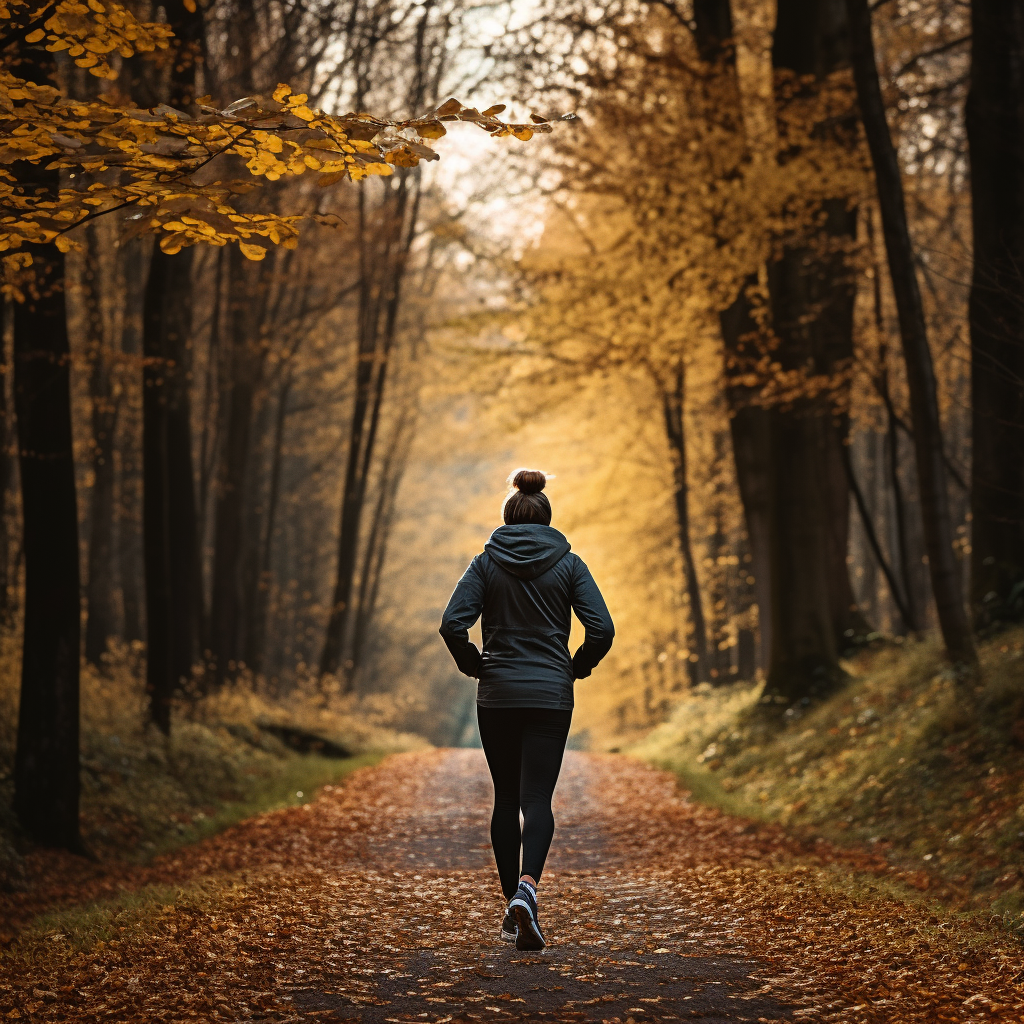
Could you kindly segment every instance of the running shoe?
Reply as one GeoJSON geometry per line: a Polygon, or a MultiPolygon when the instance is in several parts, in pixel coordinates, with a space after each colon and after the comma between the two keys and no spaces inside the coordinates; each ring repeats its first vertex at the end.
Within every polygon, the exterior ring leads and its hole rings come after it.
{"type": "Polygon", "coordinates": [[[516,941],[517,935],[517,925],[515,916],[509,909],[505,910],[501,925],[500,937],[502,941],[512,943],[516,941]]]}
{"type": "Polygon", "coordinates": [[[535,893],[527,884],[521,883],[517,892],[510,902],[508,910],[515,918],[517,926],[516,947],[520,951],[544,949],[546,942],[538,924],[537,903],[535,893]]]}

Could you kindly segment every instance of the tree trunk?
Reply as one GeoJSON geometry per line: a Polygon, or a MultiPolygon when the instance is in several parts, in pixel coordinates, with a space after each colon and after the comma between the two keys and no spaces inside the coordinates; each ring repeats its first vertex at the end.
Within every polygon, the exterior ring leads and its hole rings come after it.
{"type": "Polygon", "coordinates": [[[971,85],[966,106],[966,124],[970,151],[974,258],[969,310],[972,357],[972,542],[970,594],[978,625],[1020,615],[1020,608],[1009,607],[1008,596],[1024,579],[1024,10],[1021,5],[975,0],[971,5],[972,33],[971,85]]]}
{"type": "MultiPolygon", "coordinates": [[[[22,678],[14,775],[14,809],[23,827],[37,841],[74,850],[81,848],[79,828],[79,691],[80,615],[78,530],[70,401],[70,352],[65,303],[65,259],[53,245],[25,246],[33,258],[34,284],[27,288],[25,301],[17,304],[14,313],[15,400],[22,493],[25,581],[22,678]]],[[[15,161],[12,167],[19,184],[43,189],[56,197],[59,173],[15,161]]],[[[45,84],[52,66],[48,55],[21,72],[31,79],[45,84]]]]}
{"type": "Polygon", "coordinates": [[[89,391],[91,406],[93,484],[91,504],[86,596],[88,613],[85,637],[85,658],[91,665],[100,666],[110,637],[114,635],[116,618],[113,546],[115,505],[115,482],[114,445],[120,406],[115,387],[111,351],[107,346],[100,302],[100,287],[97,278],[100,255],[100,242],[93,224],[85,227],[88,242],[82,280],[87,333],[86,346],[89,363],[89,391]]]}
{"type": "Polygon", "coordinates": [[[933,364],[907,220],[899,163],[889,132],[876,66],[867,0],[846,0],[850,24],[854,74],[861,111],[874,167],[887,254],[900,327],[910,397],[923,523],[930,575],[941,631],[951,660],[969,674],[977,668],[977,658],[964,605],[953,545],[953,536],[946,485],[942,432],[933,364]]]}
{"type": "MultiPolygon", "coordinates": [[[[846,437],[843,395],[827,394],[814,398],[802,398],[766,409],[770,450],[768,462],[772,476],[769,550],[772,636],[767,693],[787,701],[823,693],[843,678],[837,653],[867,627],[853,597],[848,568],[849,491],[839,446],[846,437]]],[[[780,345],[773,357],[784,370],[831,376],[853,358],[853,313],[855,289],[841,250],[821,256],[811,245],[788,248],[767,267],[772,329],[780,345]]],[[[845,21],[841,1],[781,0],[774,37],[773,66],[807,76],[825,76],[841,65],[845,57],[845,21]]],[[[830,241],[854,237],[857,213],[848,209],[844,198],[824,202],[822,237],[830,241]]]]}
{"type": "Polygon", "coordinates": [[[147,653],[147,683],[150,695],[152,720],[166,733],[170,728],[170,702],[180,679],[189,677],[200,648],[201,576],[192,462],[188,364],[188,348],[191,332],[191,289],[192,249],[170,256],[154,247],[144,302],[143,439],[144,488],[143,511],[143,543],[146,581],[147,653]]]}
{"type": "Polygon", "coordinates": [[[695,685],[706,679],[709,670],[707,626],[693,552],[688,500],[689,488],[685,434],[685,368],[681,362],[677,366],[674,378],[663,391],[663,408],[665,427],[673,465],[674,498],[679,542],[683,563],[685,588],[689,602],[691,633],[689,645],[697,660],[690,659],[689,667],[691,683],[695,685]]]}
{"type": "Polygon", "coordinates": [[[254,626],[251,637],[249,659],[254,671],[263,669],[269,629],[269,612],[273,586],[272,556],[282,478],[284,439],[289,399],[293,382],[293,372],[289,366],[279,390],[274,420],[266,512],[260,557],[258,590],[255,599],[254,626]]]}
{"type": "Polygon", "coordinates": [[[218,410],[220,447],[215,481],[214,542],[210,636],[215,662],[215,685],[221,685],[244,663],[247,598],[244,592],[244,562],[249,546],[246,502],[251,457],[253,417],[257,387],[262,373],[263,355],[253,342],[263,315],[264,277],[277,258],[271,252],[263,262],[254,266],[235,249],[229,254],[228,295],[229,335],[227,349],[222,355],[221,396],[218,410]]]}
{"type": "MultiPolygon", "coordinates": [[[[731,381],[731,371],[738,370],[749,354],[746,350],[758,328],[750,316],[749,302],[745,288],[731,306],[719,316],[726,363],[726,393],[730,410],[730,430],[737,483],[744,511],[754,584],[754,595],[758,608],[758,645],[757,665],[766,673],[771,661],[772,612],[770,519],[773,483],[769,473],[770,459],[770,419],[768,411],[755,405],[757,389],[731,381]]],[[[748,280],[747,287],[757,282],[748,280]]]]}
{"type": "Polygon", "coordinates": [[[11,345],[13,334],[14,302],[5,296],[3,302],[3,319],[0,328],[0,357],[2,361],[2,374],[0,378],[0,627],[7,628],[13,623],[16,604],[16,580],[12,578],[12,568],[16,576],[17,566],[11,564],[12,528],[14,523],[10,513],[9,495],[13,487],[17,487],[15,473],[15,459],[18,448],[15,430],[16,426],[13,414],[11,383],[12,376],[11,345]]]}
{"type": "Polygon", "coordinates": [[[769,550],[772,620],[771,659],[768,670],[767,693],[788,703],[806,696],[823,695],[843,677],[838,665],[838,640],[834,617],[834,603],[828,572],[831,565],[828,517],[832,509],[823,481],[827,478],[828,445],[817,416],[782,414],[769,409],[771,498],[769,520],[769,550]]]}
{"type": "MultiPolygon", "coordinates": [[[[145,638],[144,582],[142,523],[143,490],[141,441],[143,432],[141,420],[142,374],[127,383],[121,418],[118,529],[118,565],[123,613],[123,639],[130,644],[145,638]]],[[[131,364],[138,364],[142,354],[142,321],[147,274],[149,261],[142,257],[148,253],[139,239],[123,250],[125,298],[126,309],[120,348],[131,364]]]]}
{"type": "MultiPolygon", "coordinates": [[[[146,579],[147,673],[151,718],[165,734],[170,732],[171,699],[181,680],[189,678],[202,646],[202,576],[192,454],[190,381],[192,318],[192,247],[170,256],[157,246],[153,248],[146,291],[143,324],[143,463],[144,467],[143,546],[146,579]]],[[[193,102],[203,28],[202,9],[179,0],[168,0],[164,8],[175,35],[168,103],[184,110],[193,102]]]]}

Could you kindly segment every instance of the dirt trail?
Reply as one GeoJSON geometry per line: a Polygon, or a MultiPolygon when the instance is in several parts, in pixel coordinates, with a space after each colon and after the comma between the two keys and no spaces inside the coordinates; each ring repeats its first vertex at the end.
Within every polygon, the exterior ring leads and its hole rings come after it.
{"type": "Polygon", "coordinates": [[[263,815],[123,880],[131,887],[156,879],[190,883],[172,906],[150,905],[113,921],[114,940],[73,946],[60,934],[16,943],[0,960],[0,1016],[36,1020],[226,1020],[424,1022],[526,1020],[640,1023],[644,1021],[1024,1021],[1020,948],[994,931],[965,924],[940,924],[922,904],[871,892],[849,895],[835,884],[851,860],[821,843],[811,853],[779,829],[751,825],[689,801],[669,775],[621,757],[569,753],[556,796],[556,836],[541,890],[541,920],[551,944],[543,953],[521,954],[497,940],[501,900],[487,840],[490,788],[481,752],[458,750],[399,755],[358,773],[305,807],[263,815]]]}

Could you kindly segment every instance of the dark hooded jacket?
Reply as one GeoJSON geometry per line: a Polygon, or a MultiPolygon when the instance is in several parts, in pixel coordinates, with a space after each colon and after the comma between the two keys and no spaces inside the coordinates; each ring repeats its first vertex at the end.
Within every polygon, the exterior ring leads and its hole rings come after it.
{"type": "Polygon", "coordinates": [[[518,524],[499,527],[459,581],[443,615],[440,633],[462,673],[479,679],[478,704],[488,707],[535,707],[573,709],[573,679],[587,677],[610,648],[615,631],[604,600],[586,564],[570,550],[569,542],[558,530],[538,524],[518,524]],[[572,609],[585,628],[585,641],[571,658],[568,649],[572,609]],[[468,630],[482,614],[483,653],[469,639],[468,630]]]}

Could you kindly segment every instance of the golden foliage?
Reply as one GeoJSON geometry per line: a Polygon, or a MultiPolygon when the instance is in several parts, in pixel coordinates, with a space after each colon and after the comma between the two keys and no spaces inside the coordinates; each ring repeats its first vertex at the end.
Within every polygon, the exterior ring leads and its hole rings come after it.
{"type": "Polygon", "coordinates": [[[88,69],[94,76],[106,79],[116,79],[117,72],[108,61],[107,56],[117,52],[123,58],[167,48],[172,34],[169,25],[152,22],[141,22],[127,9],[119,3],[90,0],[84,3],[71,0],[43,3],[41,7],[31,6],[27,0],[0,0],[0,21],[13,21],[16,16],[24,14],[31,18],[24,41],[31,45],[42,43],[49,52],[67,52],[77,66],[88,69]],[[54,12],[43,20],[44,16],[51,7],[54,12]]]}
{"type": "MultiPolygon", "coordinates": [[[[199,181],[194,175],[218,156],[240,156],[252,178],[273,181],[314,171],[321,186],[393,173],[395,167],[409,168],[438,156],[425,142],[445,135],[445,122],[469,121],[496,138],[511,135],[525,141],[537,132],[551,132],[551,122],[535,117],[529,125],[499,121],[500,106],[480,112],[452,98],[424,116],[398,122],[358,112],[336,117],[309,105],[307,96],[280,84],[270,99],[246,96],[223,109],[201,105],[196,116],[163,104],[150,110],[124,104],[114,93],[87,101],[65,96],[57,88],[20,78],[9,69],[0,69],[0,203],[7,212],[0,219],[0,252],[15,250],[27,243],[56,243],[63,252],[74,244],[65,236],[76,226],[105,213],[132,206],[131,231],[158,233],[161,249],[171,254],[188,245],[239,243],[248,259],[262,259],[267,243],[295,247],[301,216],[239,212],[232,198],[253,188],[254,181],[199,181]],[[50,191],[19,183],[6,167],[15,163],[68,172],[68,180],[82,178],[89,183],[50,191]]],[[[115,51],[123,57],[167,47],[171,34],[167,26],[140,22],[118,4],[89,0],[89,5],[63,0],[43,26],[26,33],[27,43],[44,42],[48,51],[67,50],[77,64],[102,77],[115,77],[104,56],[115,51]]],[[[27,13],[25,0],[0,0],[0,20],[27,13]]],[[[26,270],[23,263],[6,261],[9,291],[21,294],[11,275],[26,270]]]]}

